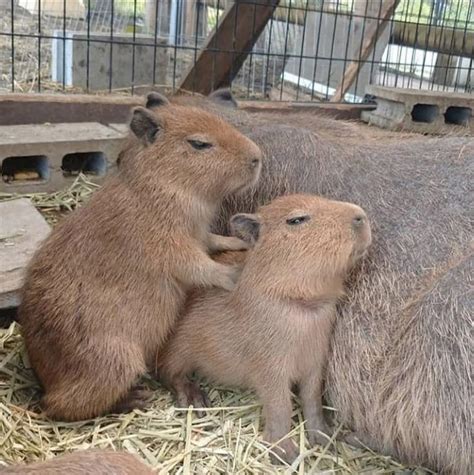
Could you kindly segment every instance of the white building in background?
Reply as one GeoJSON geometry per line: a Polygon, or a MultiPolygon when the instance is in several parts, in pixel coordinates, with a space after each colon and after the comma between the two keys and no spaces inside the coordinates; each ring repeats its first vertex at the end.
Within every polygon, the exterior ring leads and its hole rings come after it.
{"type": "MultiPolygon", "coordinates": [[[[37,15],[40,8],[42,14],[58,17],[64,17],[64,2],[56,0],[19,0],[18,5],[28,11],[32,14],[37,15]]],[[[86,7],[84,2],[88,0],[66,0],[66,18],[85,18],[86,14],[86,7]]]]}

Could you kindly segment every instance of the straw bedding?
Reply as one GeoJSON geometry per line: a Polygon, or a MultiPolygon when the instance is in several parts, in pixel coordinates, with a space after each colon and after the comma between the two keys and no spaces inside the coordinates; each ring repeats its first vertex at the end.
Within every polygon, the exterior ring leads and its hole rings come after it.
{"type": "MultiPolygon", "coordinates": [[[[29,366],[18,325],[14,322],[7,329],[0,329],[0,464],[25,463],[53,458],[63,453],[90,448],[113,448],[130,452],[137,455],[146,463],[161,473],[235,473],[244,474],[299,473],[412,473],[416,474],[431,473],[421,468],[403,466],[391,458],[365,450],[355,449],[341,442],[335,442],[334,437],[324,446],[309,447],[305,439],[302,415],[296,400],[292,436],[299,444],[301,455],[292,466],[275,466],[270,463],[268,455],[270,447],[262,441],[261,406],[252,392],[244,392],[213,386],[207,388],[213,405],[204,418],[198,418],[192,409],[178,409],[174,407],[172,396],[154,380],[147,378],[142,383],[154,391],[154,396],[146,410],[136,410],[130,414],[112,415],[78,423],[53,422],[43,416],[39,407],[40,389],[37,381],[29,366]]],[[[65,214],[88,199],[98,186],[79,176],[69,189],[52,194],[40,193],[27,195],[53,226],[65,214]]],[[[0,200],[14,199],[17,195],[0,194],[0,200]]],[[[328,416],[334,409],[328,407],[328,416]]],[[[336,435],[343,429],[338,427],[336,435]]]]}

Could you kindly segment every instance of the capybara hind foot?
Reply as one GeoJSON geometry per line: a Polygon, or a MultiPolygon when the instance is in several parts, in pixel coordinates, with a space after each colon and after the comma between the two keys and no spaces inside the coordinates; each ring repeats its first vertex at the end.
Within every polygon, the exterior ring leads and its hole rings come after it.
{"type": "Polygon", "coordinates": [[[307,430],[307,435],[310,446],[319,445],[326,446],[328,443],[333,432],[329,428],[328,426],[324,425],[317,430],[311,431],[313,430],[307,430]]]}
{"type": "Polygon", "coordinates": [[[282,464],[282,462],[287,462],[285,463],[290,464],[299,456],[299,451],[296,445],[293,441],[289,439],[285,439],[280,442],[274,447],[271,450],[270,455],[270,459],[273,464],[282,464]]]}
{"type": "MultiPolygon", "coordinates": [[[[186,408],[192,405],[195,408],[204,408],[211,407],[210,401],[206,393],[202,390],[198,384],[187,379],[176,379],[173,383],[173,388],[175,392],[176,402],[179,408],[186,408]]],[[[205,410],[198,410],[195,414],[199,417],[205,417],[205,410]]]]}
{"type": "Polygon", "coordinates": [[[358,432],[350,432],[341,438],[342,441],[346,443],[355,448],[366,450],[368,449],[376,451],[383,455],[390,455],[389,451],[383,451],[378,447],[370,436],[366,434],[362,434],[358,432]]]}
{"type": "Polygon", "coordinates": [[[111,412],[114,413],[126,413],[131,412],[136,409],[143,409],[148,406],[153,395],[153,391],[144,388],[140,386],[135,387],[128,393],[126,397],[116,404],[111,412]]]}

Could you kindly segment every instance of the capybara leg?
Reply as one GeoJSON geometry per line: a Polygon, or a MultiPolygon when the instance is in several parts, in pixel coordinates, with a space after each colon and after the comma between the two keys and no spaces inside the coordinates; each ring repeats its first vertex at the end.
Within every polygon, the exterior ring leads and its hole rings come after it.
{"type": "Polygon", "coordinates": [[[47,390],[43,398],[42,404],[48,416],[54,419],[70,421],[83,420],[99,416],[112,411],[115,405],[126,398],[130,390],[135,384],[137,380],[146,370],[144,359],[140,350],[132,345],[120,345],[112,346],[109,340],[109,345],[105,348],[98,342],[94,348],[97,355],[96,368],[90,367],[90,372],[86,372],[83,366],[79,373],[66,374],[59,384],[47,390]]]}
{"type": "Polygon", "coordinates": [[[328,443],[328,438],[322,434],[330,435],[330,432],[325,420],[323,412],[322,399],[322,379],[319,374],[313,374],[301,384],[299,393],[301,401],[303,412],[306,422],[305,422],[308,439],[311,446],[316,444],[325,445],[328,443]]]}
{"type": "Polygon", "coordinates": [[[296,446],[293,441],[284,437],[289,433],[291,428],[292,406],[290,389],[285,387],[285,383],[282,383],[282,387],[277,390],[273,389],[264,391],[259,394],[263,404],[263,411],[265,422],[265,427],[264,436],[265,440],[272,444],[278,443],[272,450],[271,459],[273,463],[281,463],[281,459],[288,463],[292,463],[298,455],[298,451],[296,446]]]}
{"type": "Polygon", "coordinates": [[[198,251],[194,250],[193,254],[186,253],[188,259],[181,262],[179,267],[180,271],[179,279],[185,284],[195,287],[214,287],[223,288],[229,291],[233,289],[240,275],[242,267],[226,265],[216,262],[210,258],[208,254],[203,251],[198,251]]]}
{"type": "MultiPolygon", "coordinates": [[[[194,409],[201,408],[211,407],[211,404],[206,393],[201,389],[197,383],[191,381],[186,377],[175,377],[171,383],[172,388],[175,393],[177,407],[186,408],[192,405],[194,409]]],[[[197,417],[204,417],[206,411],[200,410],[202,411],[196,411],[197,417]]]]}
{"type": "Polygon", "coordinates": [[[136,388],[132,388],[124,398],[116,404],[110,412],[115,413],[127,413],[132,411],[135,409],[143,409],[147,407],[153,394],[153,391],[145,389],[138,387],[134,387],[136,388]]]}
{"type": "Polygon", "coordinates": [[[231,237],[218,235],[217,234],[209,233],[208,236],[208,246],[210,252],[225,251],[235,251],[246,250],[250,247],[248,243],[239,238],[232,236],[231,237]]]}

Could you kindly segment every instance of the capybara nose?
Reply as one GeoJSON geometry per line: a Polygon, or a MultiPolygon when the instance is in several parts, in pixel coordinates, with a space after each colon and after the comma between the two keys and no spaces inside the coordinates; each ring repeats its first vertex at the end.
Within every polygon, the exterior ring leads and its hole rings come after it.
{"type": "Polygon", "coordinates": [[[359,229],[363,227],[366,223],[367,220],[365,215],[361,214],[359,214],[353,218],[352,223],[352,224],[355,229],[359,229]]]}
{"type": "Polygon", "coordinates": [[[258,158],[253,158],[251,161],[251,165],[254,169],[255,168],[259,165],[260,161],[260,159],[258,158]]]}

